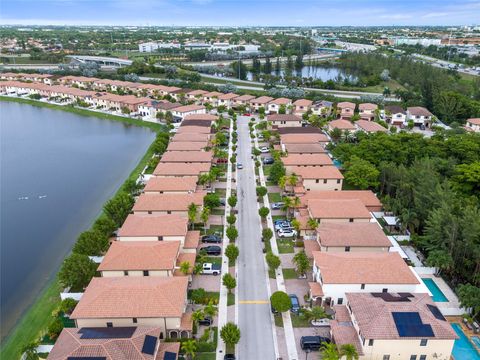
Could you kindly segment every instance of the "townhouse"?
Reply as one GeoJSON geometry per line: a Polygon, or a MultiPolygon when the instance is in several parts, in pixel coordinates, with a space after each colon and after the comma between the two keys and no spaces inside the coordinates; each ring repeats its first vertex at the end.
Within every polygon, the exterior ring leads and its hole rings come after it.
{"type": "Polygon", "coordinates": [[[343,131],[355,131],[357,130],[356,126],[350,121],[342,118],[341,119],[333,120],[328,123],[328,130],[331,131],[334,129],[339,129],[343,131]]]}
{"type": "Polygon", "coordinates": [[[285,144],[282,149],[283,151],[288,153],[289,154],[317,154],[326,153],[326,149],[321,145],[319,144],[285,144]]]}
{"type": "Polygon", "coordinates": [[[377,223],[323,223],[317,229],[317,241],[321,252],[388,252],[392,245],[390,241],[377,223]]]}
{"type": "Polygon", "coordinates": [[[267,109],[267,113],[274,114],[279,114],[281,109],[282,109],[286,112],[290,111],[289,110],[290,105],[292,105],[292,101],[290,99],[286,98],[277,98],[268,102],[267,109]]]}
{"type": "Polygon", "coordinates": [[[407,121],[407,117],[406,112],[403,108],[397,105],[388,105],[390,106],[385,106],[384,113],[385,118],[387,123],[397,126],[402,126],[406,125],[407,121]]]}
{"type": "Polygon", "coordinates": [[[255,99],[255,96],[251,95],[242,95],[232,99],[231,106],[234,108],[242,107],[242,106],[246,108],[249,106],[251,100],[255,99]]]}
{"type": "Polygon", "coordinates": [[[308,201],[317,199],[318,200],[351,200],[353,199],[360,200],[367,210],[371,212],[380,212],[383,208],[382,204],[375,194],[370,190],[344,190],[340,192],[334,191],[314,191],[312,190],[300,196],[301,203],[303,207],[307,207],[308,201]]]}
{"type": "MultiPolygon", "coordinates": [[[[307,208],[309,217],[317,220],[319,224],[334,222],[339,223],[370,222],[372,218],[371,214],[361,201],[357,199],[350,199],[346,200],[342,199],[312,199],[307,201],[307,208]]],[[[330,167],[324,167],[323,168],[319,168],[316,170],[330,169],[330,167]]]]}
{"type": "Polygon", "coordinates": [[[202,90],[198,89],[200,90],[194,90],[185,94],[185,96],[187,100],[196,102],[200,102],[203,100],[203,96],[208,93],[208,91],[202,90]]]}
{"type": "Polygon", "coordinates": [[[333,166],[308,166],[304,167],[300,166],[294,166],[290,168],[289,172],[299,176],[299,181],[302,185],[304,189],[299,191],[324,190],[331,190],[338,191],[342,189],[343,180],[343,176],[337,168],[333,166]]]}
{"type": "Polygon", "coordinates": [[[480,118],[469,118],[471,119],[467,119],[466,122],[465,128],[470,131],[476,132],[480,132],[480,118]]]}
{"type": "Polygon", "coordinates": [[[166,100],[149,100],[147,103],[139,105],[138,110],[141,116],[144,116],[152,118],[157,118],[159,113],[164,115],[168,112],[176,108],[183,106],[182,104],[177,102],[173,103],[166,100]]]}
{"type": "Polygon", "coordinates": [[[197,176],[187,176],[179,178],[167,177],[159,177],[153,176],[147,182],[143,191],[147,194],[161,193],[192,193],[196,191],[198,178],[197,176]]]}
{"type": "Polygon", "coordinates": [[[198,207],[199,211],[201,211],[203,204],[203,199],[206,193],[200,190],[199,192],[183,194],[172,194],[168,193],[158,194],[141,194],[132,208],[133,214],[140,215],[160,215],[173,214],[180,215],[187,218],[189,206],[193,203],[198,207]]]}
{"type": "Polygon", "coordinates": [[[274,98],[267,96],[263,96],[250,100],[250,109],[254,111],[258,112],[260,108],[263,108],[267,113],[268,107],[268,103],[275,99],[274,98]]]}
{"type": "Polygon", "coordinates": [[[323,100],[321,101],[314,102],[311,108],[312,112],[312,114],[314,114],[318,116],[325,117],[329,116],[332,112],[333,107],[333,103],[328,101],[323,100]]]}
{"type": "Polygon", "coordinates": [[[231,93],[227,93],[218,96],[218,103],[217,101],[218,106],[225,106],[226,109],[230,109],[234,103],[235,98],[239,97],[239,95],[237,94],[231,93]]]}
{"type": "Polygon", "coordinates": [[[319,154],[290,154],[282,159],[282,161],[288,174],[292,173],[296,169],[299,167],[312,167],[333,166],[333,163],[330,157],[325,153],[321,153],[319,154]]]}
{"type": "MultiPolygon", "coordinates": [[[[320,285],[322,296],[314,291],[310,294],[316,304],[332,306],[345,304],[345,294],[353,292],[364,293],[376,292],[381,293],[393,292],[428,293],[427,288],[412,268],[407,265],[398,252],[329,252],[313,251],[313,280],[320,285]]],[[[315,284],[311,290],[319,290],[315,284]]]]}
{"type": "Polygon", "coordinates": [[[329,139],[325,134],[321,133],[291,133],[289,134],[284,134],[280,136],[280,142],[282,146],[286,146],[288,144],[319,144],[324,146],[328,143],[329,139]]]}
{"type": "Polygon", "coordinates": [[[205,134],[186,133],[182,134],[175,134],[171,140],[171,142],[198,142],[209,141],[209,140],[211,136],[210,134],[205,134]]]}
{"type": "Polygon", "coordinates": [[[218,105],[218,100],[220,96],[224,95],[225,94],[215,91],[211,91],[213,92],[208,92],[202,96],[202,99],[203,103],[207,103],[214,107],[217,107],[218,105]]]}
{"type": "Polygon", "coordinates": [[[191,105],[187,105],[176,107],[170,110],[173,116],[180,120],[183,120],[186,116],[196,114],[206,114],[206,108],[202,105],[197,105],[193,104],[191,105]]]}
{"type": "Polygon", "coordinates": [[[451,356],[455,341],[458,337],[448,321],[443,316],[428,294],[424,293],[395,292],[381,293],[373,292],[359,293],[346,292],[346,305],[335,306],[335,320],[331,321],[331,332],[332,340],[339,346],[349,343],[356,347],[360,360],[375,359],[387,359],[392,360],[415,359],[421,360],[432,359],[449,360],[451,356]]]}
{"type": "Polygon", "coordinates": [[[205,149],[208,145],[208,141],[205,141],[201,142],[170,142],[166,150],[167,151],[201,151],[205,149]]]}
{"type": "Polygon", "coordinates": [[[306,99],[299,99],[292,103],[293,107],[293,113],[296,115],[302,116],[302,115],[310,110],[312,106],[313,102],[313,101],[306,99]]]}
{"type": "Polygon", "coordinates": [[[160,161],[162,163],[185,163],[189,164],[194,163],[206,163],[211,164],[213,157],[213,152],[209,151],[168,151],[163,154],[160,161]]]}
{"type": "Polygon", "coordinates": [[[113,328],[64,328],[57,339],[53,348],[48,355],[47,360],[61,360],[82,359],[87,360],[104,359],[127,360],[137,359],[152,360],[177,359],[180,348],[180,342],[161,342],[161,327],[147,326],[133,327],[113,328]]]}
{"type": "MultiPolygon", "coordinates": [[[[189,125],[192,121],[188,121],[187,124],[183,124],[183,121],[181,125],[177,130],[177,134],[184,134],[188,133],[197,134],[209,134],[213,131],[212,130],[208,124],[204,123],[204,122],[196,126],[193,126],[189,125]]],[[[198,121],[194,121],[193,122],[197,122],[198,121]]]]}
{"type": "Polygon", "coordinates": [[[349,120],[353,117],[356,105],[354,104],[356,103],[348,102],[339,102],[337,105],[337,114],[341,117],[339,118],[345,120],[349,120]]]}
{"type": "Polygon", "coordinates": [[[160,328],[160,339],[167,338],[191,338],[192,323],[191,314],[186,314],[188,278],[184,276],[172,277],[133,277],[125,276],[123,277],[94,277],[87,287],[83,295],[70,317],[75,321],[76,327],[83,328],[127,327],[136,326],[154,326],[160,328]]]}
{"type": "Polygon", "coordinates": [[[271,115],[267,115],[267,120],[273,128],[288,127],[302,127],[302,118],[296,115],[290,114],[273,114],[271,115]]]}
{"type": "Polygon", "coordinates": [[[376,122],[367,120],[359,119],[361,120],[356,121],[355,124],[357,130],[368,133],[384,132],[388,132],[388,130],[376,122]]]}
{"type": "Polygon", "coordinates": [[[419,106],[415,107],[408,107],[407,110],[406,114],[407,122],[409,121],[413,121],[414,125],[417,126],[421,126],[430,127],[432,123],[432,119],[433,115],[429,110],[423,107],[417,107],[419,106]]]}
{"type": "Polygon", "coordinates": [[[154,176],[159,177],[173,177],[177,178],[187,176],[199,176],[210,171],[211,165],[210,163],[164,163],[160,162],[156,167],[153,173],[154,176]]]}
{"type": "Polygon", "coordinates": [[[378,110],[378,106],[376,104],[370,103],[363,103],[359,104],[359,115],[361,119],[368,121],[373,121],[375,118],[376,114],[378,110]]]}

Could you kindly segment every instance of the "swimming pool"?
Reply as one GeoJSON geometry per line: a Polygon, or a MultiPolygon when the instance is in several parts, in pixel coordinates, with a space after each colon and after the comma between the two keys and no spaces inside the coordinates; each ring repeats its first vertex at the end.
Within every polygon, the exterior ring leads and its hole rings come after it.
{"type": "Polygon", "coordinates": [[[474,344],[480,349],[480,337],[476,336],[472,336],[471,339],[474,344]]]}
{"type": "Polygon", "coordinates": [[[342,164],[339,160],[335,159],[333,161],[333,165],[338,168],[341,168],[342,166],[342,164]]]}
{"type": "Polygon", "coordinates": [[[422,280],[425,284],[432,294],[432,298],[434,302],[448,302],[448,299],[439,288],[432,278],[422,278],[422,280]]]}
{"type": "Polygon", "coordinates": [[[459,337],[460,338],[455,341],[452,354],[455,360],[480,360],[480,355],[464,333],[460,325],[456,323],[450,324],[454,330],[459,337]]]}

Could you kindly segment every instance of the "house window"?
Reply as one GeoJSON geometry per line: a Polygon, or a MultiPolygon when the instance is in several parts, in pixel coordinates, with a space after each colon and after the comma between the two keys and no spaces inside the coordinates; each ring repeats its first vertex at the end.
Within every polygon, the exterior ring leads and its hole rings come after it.
{"type": "Polygon", "coordinates": [[[158,241],[163,241],[163,236],[158,236],[158,241]]]}
{"type": "Polygon", "coordinates": [[[133,323],[137,323],[138,322],[137,318],[134,318],[132,319],[133,323]]]}
{"type": "Polygon", "coordinates": [[[374,342],[374,339],[369,339],[368,341],[368,345],[371,346],[373,346],[374,342]]]}
{"type": "Polygon", "coordinates": [[[429,339],[421,339],[420,344],[420,346],[427,346],[428,340],[429,339]]]}
{"type": "Polygon", "coordinates": [[[340,184],[341,180],[339,179],[337,179],[337,184],[340,184]]]}
{"type": "Polygon", "coordinates": [[[113,323],[111,322],[107,322],[106,325],[108,327],[113,327],[113,323]]]}
{"type": "Polygon", "coordinates": [[[362,290],[365,289],[365,284],[361,284],[361,288],[362,290]]]}
{"type": "Polygon", "coordinates": [[[124,272],[124,276],[128,276],[128,271],[124,271],[123,274],[124,272]]]}
{"type": "Polygon", "coordinates": [[[383,288],[382,291],[382,293],[387,293],[388,292],[388,288],[383,288]]]}
{"type": "Polygon", "coordinates": [[[318,183],[319,183],[319,179],[316,179],[315,182],[318,183]]]}
{"type": "Polygon", "coordinates": [[[143,276],[149,276],[149,271],[148,270],[144,270],[143,272],[143,276]]]}
{"type": "Polygon", "coordinates": [[[338,298],[337,303],[337,305],[342,305],[343,303],[343,298],[338,298]]]}
{"type": "Polygon", "coordinates": [[[152,214],[152,211],[148,211],[148,214],[152,214]]]}
{"type": "Polygon", "coordinates": [[[420,355],[420,358],[418,359],[422,360],[426,360],[427,356],[428,355],[420,355]]]}
{"type": "Polygon", "coordinates": [[[324,179],[323,182],[325,185],[327,183],[327,179],[324,179]]]}
{"type": "Polygon", "coordinates": [[[417,359],[417,355],[411,355],[410,358],[410,360],[416,360],[417,359]]]}
{"type": "Polygon", "coordinates": [[[171,214],[172,212],[171,211],[167,211],[167,214],[171,214]]]}
{"type": "Polygon", "coordinates": [[[350,252],[350,246],[346,246],[345,248],[345,252],[350,252]]]}
{"type": "Polygon", "coordinates": [[[351,217],[349,220],[350,223],[353,223],[354,221],[353,217],[352,219],[351,217]]]}
{"type": "Polygon", "coordinates": [[[390,360],[390,355],[383,355],[383,360],[390,360]]]}

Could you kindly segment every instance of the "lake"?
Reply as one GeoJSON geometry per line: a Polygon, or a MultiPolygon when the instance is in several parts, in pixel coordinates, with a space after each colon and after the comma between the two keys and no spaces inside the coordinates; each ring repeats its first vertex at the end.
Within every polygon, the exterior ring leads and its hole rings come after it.
{"type": "MultiPolygon", "coordinates": [[[[292,76],[297,76],[297,77],[318,79],[324,81],[332,80],[336,80],[340,76],[343,78],[348,77],[352,78],[352,76],[348,76],[343,70],[336,67],[324,67],[309,65],[301,67],[303,68],[299,71],[294,69],[292,72],[292,76]]],[[[284,76],[286,70],[282,68],[279,74],[272,70],[272,75],[284,76]]],[[[252,80],[254,75],[250,72],[247,72],[247,80],[252,80]]]]}
{"type": "Polygon", "coordinates": [[[0,101],[0,128],[1,192],[0,207],[1,307],[1,328],[2,338],[8,333],[56,272],[63,260],[69,253],[79,233],[87,229],[99,214],[105,201],[111,197],[142,158],[155,136],[152,130],[115,121],[77,115],[72,113],[27,105],[0,101]]]}

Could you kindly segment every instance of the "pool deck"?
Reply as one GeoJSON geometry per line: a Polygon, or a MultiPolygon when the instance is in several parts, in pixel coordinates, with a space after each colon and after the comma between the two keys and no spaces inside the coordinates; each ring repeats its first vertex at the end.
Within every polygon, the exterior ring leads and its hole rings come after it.
{"type": "Polygon", "coordinates": [[[420,278],[429,278],[433,280],[438,287],[448,300],[447,302],[435,302],[436,307],[437,306],[444,316],[456,316],[461,315],[466,312],[461,308],[460,303],[457,296],[444,280],[440,277],[433,275],[426,274],[422,274],[420,278]]]}
{"type": "Polygon", "coordinates": [[[468,329],[465,325],[463,321],[463,317],[459,316],[447,316],[446,319],[451,323],[455,323],[459,324],[462,329],[463,333],[469,338],[469,340],[477,350],[478,351],[480,352],[480,347],[476,345],[476,343],[472,341],[471,337],[474,336],[480,337],[480,334],[476,334],[473,330],[468,329]]]}

